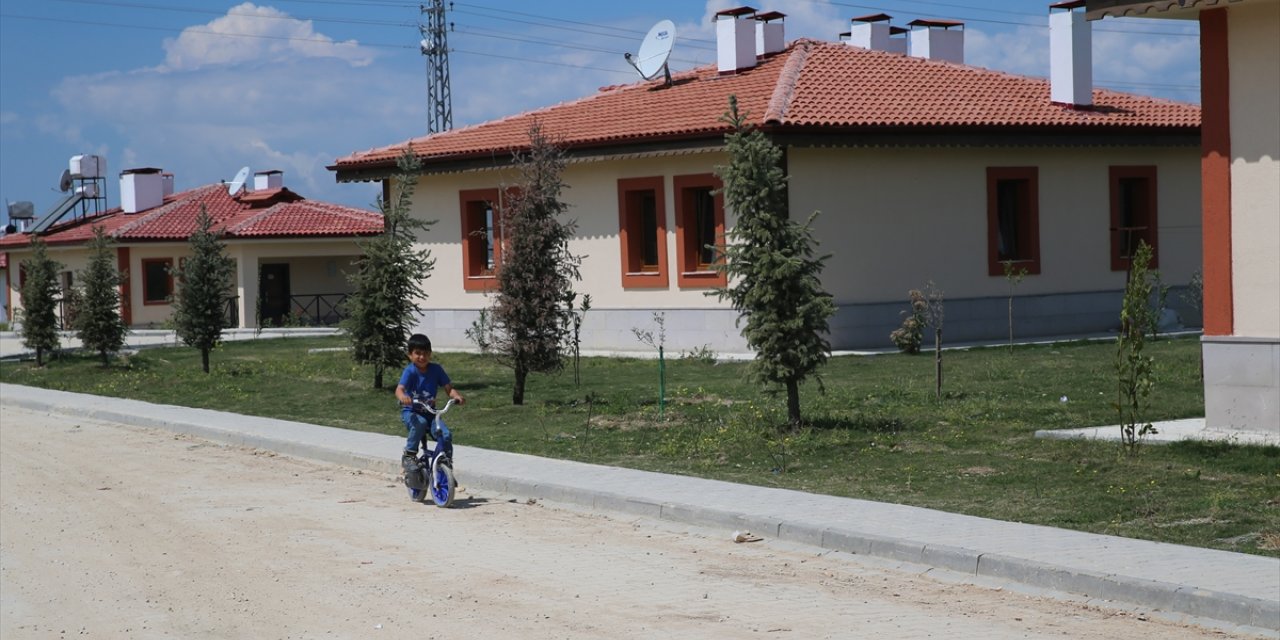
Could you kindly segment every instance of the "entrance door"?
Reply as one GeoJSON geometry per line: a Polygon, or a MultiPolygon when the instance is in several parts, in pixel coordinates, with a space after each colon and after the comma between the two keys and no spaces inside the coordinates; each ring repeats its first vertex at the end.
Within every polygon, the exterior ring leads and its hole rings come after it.
{"type": "Polygon", "coordinates": [[[259,305],[261,321],[264,326],[281,326],[290,310],[290,275],[288,262],[275,264],[262,264],[260,268],[260,290],[259,305]]]}

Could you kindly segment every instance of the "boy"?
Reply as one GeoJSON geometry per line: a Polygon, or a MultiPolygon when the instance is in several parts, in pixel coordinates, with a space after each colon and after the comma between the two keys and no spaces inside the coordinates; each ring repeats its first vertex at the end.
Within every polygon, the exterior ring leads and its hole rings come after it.
{"type": "Polygon", "coordinates": [[[431,430],[430,436],[448,457],[452,456],[451,433],[441,420],[437,430],[432,416],[414,412],[412,408],[415,399],[433,406],[439,389],[443,389],[459,406],[465,403],[463,396],[454,389],[448,376],[441,365],[431,362],[432,348],[430,340],[424,334],[413,334],[407,342],[407,352],[410,363],[404,370],[395,391],[397,399],[401,406],[401,418],[409,432],[402,459],[402,465],[408,468],[415,462],[419,444],[431,430]]]}

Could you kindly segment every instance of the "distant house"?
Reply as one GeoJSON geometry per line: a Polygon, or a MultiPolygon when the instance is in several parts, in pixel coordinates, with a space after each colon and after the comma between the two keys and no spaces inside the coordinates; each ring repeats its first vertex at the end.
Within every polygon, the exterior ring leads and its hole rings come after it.
{"type": "Polygon", "coordinates": [[[1089,18],[1130,16],[1198,20],[1200,25],[1201,69],[1204,118],[1202,159],[1204,251],[1204,332],[1203,343],[1206,425],[1211,428],[1261,431],[1280,435],[1280,0],[1223,0],[1146,1],[1086,0],[1089,18]]]}
{"type": "MultiPolygon", "coordinates": [[[[412,208],[415,216],[439,221],[421,240],[437,259],[419,325],[441,346],[462,346],[502,263],[504,189],[517,181],[511,155],[527,146],[530,126],[536,121],[568,154],[564,196],[579,227],[570,248],[584,257],[579,292],[592,295],[593,307],[582,329],[583,345],[590,349],[639,350],[632,328],[651,326],[653,312],[664,312],[668,350],[708,347],[717,351],[745,351],[732,308],[708,293],[725,283],[707,246],[720,242],[736,220],[718,193],[717,166],[725,164],[723,113],[734,95],[750,123],[784,148],[791,217],[800,221],[820,210],[815,226],[821,252],[832,254],[822,278],[838,307],[829,336],[835,349],[891,346],[888,334],[901,323],[909,292],[932,281],[946,293],[946,336],[950,341],[1007,337],[1008,295],[1015,295],[1015,333],[1022,337],[1116,329],[1129,254],[1141,238],[1155,247],[1164,282],[1184,286],[1200,263],[1199,112],[1197,106],[1092,88],[1084,15],[1069,9],[1062,58],[1053,65],[1065,79],[1052,82],[964,65],[962,23],[923,19],[912,22],[910,52],[886,15],[865,16],[846,23],[848,42],[800,40],[784,44],[781,13],[760,14],[745,8],[721,12],[716,19],[719,62],[654,81],[609,87],[576,101],[345,156],[331,166],[339,181],[391,181],[397,158],[408,149],[423,162],[412,208]],[[1029,274],[1014,288],[1005,276],[1005,265],[1029,274]]],[[[1200,322],[1189,309],[1181,309],[1185,323],[1200,322]]]]}
{"type": "MultiPolygon", "coordinates": [[[[99,213],[57,221],[45,230],[13,233],[0,238],[0,253],[14,266],[29,258],[32,233],[37,233],[49,247],[51,257],[63,264],[62,283],[64,290],[74,287],[76,272],[86,267],[89,255],[86,245],[96,226],[102,226],[115,241],[119,268],[129,275],[121,289],[122,315],[131,327],[161,327],[172,314],[171,296],[176,288],[172,272],[189,254],[188,241],[202,207],[206,208],[236,265],[235,295],[226,302],[230,327],[277,326],[290,323],[333,324],[340,318],[339,305],[352,290],[345,276],[362,253],[357,240],[383,232],[383,217],[375,212],[307,199],[284,186],[281,171],[258,172],[251,184],[232,195],[227,184],[215,183],[172,194],[172,176],[154,168],[126,170],[121,175],[122,206],[99,213]]],[[[15,266],[4,281],[8,298],[20,307],[21,272],[15,266]]]]}

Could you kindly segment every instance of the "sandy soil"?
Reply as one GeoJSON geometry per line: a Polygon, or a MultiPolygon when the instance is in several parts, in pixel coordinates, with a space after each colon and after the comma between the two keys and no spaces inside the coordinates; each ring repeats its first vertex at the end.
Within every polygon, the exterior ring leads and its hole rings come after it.
{"type": "Polygon", "coordinates": [[[44,415],[8,406],[0,408],[0,635],[7,640],[27,638],[797,638],[1224,638],[1227,634],[1140,615],[969,584],[939,581],[845,555],[767,541],[737,545],[724,533],[598,514],[504,496],[467,493],[464,465],[458,471],[464,487],[453,509],[410,503],[395,478],[122,425],[44,415]]]}

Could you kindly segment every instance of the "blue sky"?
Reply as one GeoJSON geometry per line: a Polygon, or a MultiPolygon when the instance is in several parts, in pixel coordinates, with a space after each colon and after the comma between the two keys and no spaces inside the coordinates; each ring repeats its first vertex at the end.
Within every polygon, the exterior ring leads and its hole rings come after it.
{"type": "MultiPolygon", "coordinates": [[[[232,178],[240,167],[282,170],[286,185],[311,198],[371,208],[377,191],[371,184],[337,184],[325,166],[349,153],[426,134],[426,67],[418,48],[419,3],[390,0],[255,0],[247,3],[206,0],[0,0],[0,199],[33,201],[38,217],[61,198],[56,184],[71,155],[98,154],[107,158],[109,205],[118,206],[118,174],[123,169],[148,166],[172,172],[179,190],[232,178]]],[[[741,4],[730,0],[650,0],[643,2],[474,0],[455,2],[449,15],[450,75],[455,128],[592,94],[598,87],[639,80],[621,54],[635,51],[648,28],[664,17],[678,25],[672,70],[714,62],[713,13],[741,4]]],[[[915,18],[950,18],[966,21],[965,56],[968,64],[1031,76],[1048,76],[1048,2],[1021,0],[862,0],[858,2],[788,0],[755,2],[752,7],[786,13],[786,36],[834,40],[854,16],[885,12],[901,27],[915,18]]],[[[1098,86],[1188,102],[1199,102],[1198,27],[1187,20],[1108,20],[1094,23],[1094,79],[1098,86]]]]}

